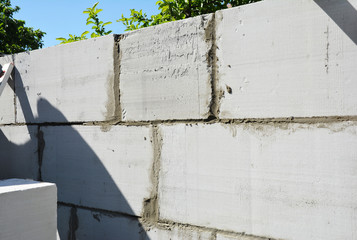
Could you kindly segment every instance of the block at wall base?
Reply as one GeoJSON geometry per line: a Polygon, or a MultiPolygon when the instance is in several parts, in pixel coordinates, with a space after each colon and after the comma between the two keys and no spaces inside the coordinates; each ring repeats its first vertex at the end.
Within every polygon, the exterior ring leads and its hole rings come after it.
{"type": "Polygon", "coordinates": [[[183,240],[181,239],[190,240],[209,240],[213,239],[214,235],[212,231],[200,229],[198,228],[187,226],[182,227],[177,225],[162,225],[162,224],[155,227],[144,228],[146,229],[147,239],[150,240],[168,240],[166,239],[175,240],[183,240]]]}
{"type": "MultiPolygon", "coordinates": [[[[14,100],[15,96],[13,88],[14,88],[14,83],[12,78],[10,78],[7,83],[0,97],[0,124],[6,124],[15,123],[15,104],[14,100]]],[[[0,70],[1,70],[3,66],[7,63],[13,62],[11,54],[0,58],[0,70]]]]}
{"type": "Polygon", "coordinates": [[[270,118],[283,117],[346,116],[357,115],[357,100],[356,96],[357,86],[357,69],[355,64],[357,60],[357,30],[355,26],[357,19],[356,11],[357,7],[357,0],[348,1],[298,0],[294,1],[277,0],[273,1],[264,1],[216,12],[218,70],[219,80],[219,88],[224,91],[224,95],[221,99],[220,118],[270,118]]]}
{"type": "Polygon", "coordinates": [[[212,46],[211,38],[213,15],[205,15],[178,21],[172,22],[130,32],[123,35],[120,41],[120,96],[123,120],[128,121],[166,120],[171,119],[202,119],[208,117],[211,98],[211,69],[209,61],[209,52],[212,46]]]}
{"type": "Polygon", "coordinates": [[[239,233],[276,239],[298,240],[335,239],[353,239],[357,234],[357,197],[355,193],[357,188],[357,121],[325,124],[212,124],[161,126],[160,130],[163,141],[161,157],[159,192],[160,219],[239,233]]]}
{"type": "Polygon", "coordinates": [[[42,165],[42,178],[46,181],[56,183],[58,190],[58,198],[60,202],[93,208],[123,213],[130,215],[140,216],[143,211],[143,204],[145,199],[150,198],[151,191],[153,186],[151,176],[153,162],[152,129],[147,126],[112,126],[109,130],[99,126],[50,126],[41,128],[45,144],[42,165]]]}
{"type": "Polygon", "coordinates": [[[0,180],[0,240],[56,240],[56,231],[57,227],[56,212],[57,205],[56,188],[55,184],[37,182],[28,180],[16,179],[0,180]]]}
{"type": "Polygon", "coordinates": [[[196,229],[189,227],[167,226],[148,226],[144,223],[141,223],[138,218],[120,215],[116,215],[93,210],[84,209],[79,207],[71,207],[60,204],[58,208],[58,227],[59,235],[61,240],[74,238],[79,239],[98,239],[115,240],[119,239],[132,240],[140,239],[147,240],[165,240],[169,239],[174,240],[211,240],[213,235],[211,231],[196,229]]]}
{"type": "Polygon", "coordinates": [[[100,37],[52,47],[44,49],[20,53],[15,55],[15,74],[17,118],[17,123],[70,122],[99,121],[111,120],[116,117],[115,111],[117,102],[115,99],[114,86],[115,79],[114,68],[114,61],[115,35],[107,35],[109,36],[100,37]]]}
{"type": "Polygon", "coordinates": [[[14,178],[18,178],[37,179],[39,171],[38,150],[38,143],[37,126],[0,126],[0,179],[14,178]]]}
{"type": "Polygon", "coordinates": [[[79,239],[94,240],[98,239],[115,240],[121,239],[130,240],[143,239],[148,240],[146,233],[138,219],[134,217],[116,215],[100,212],[98,211],[60,205],[58,213],[59,215],[58,219],[59,223],[59,235],[61,240],[70,239],[79,239]]]}
{"type": "Polygon", "coordinates": [[[275,240],[270,238],[265,238],[253,236],[241,235],[235,234],[237,235],[221,233],[217,233],[216,238],[215,240],[275,240]]]}

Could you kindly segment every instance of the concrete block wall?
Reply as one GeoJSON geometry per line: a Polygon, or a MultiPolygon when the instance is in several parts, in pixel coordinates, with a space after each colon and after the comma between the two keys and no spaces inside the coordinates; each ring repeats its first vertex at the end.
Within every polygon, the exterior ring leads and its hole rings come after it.
{"type": "Polygon", "coordinates": [[[355,65],[357,61],[357,0],[266,0],[260,2],[180,21],[164,24],[119,35],[112,35],[0,58],[0,64],[13,60],[15,68],[12,78],[0,99],[0,178],[21,177],[56,183],[58,188],[58,230],[60,239],[165,239],[252,240],[263,239],[312,240],[357,239],[357,96],[357,73],[355,65]]]}

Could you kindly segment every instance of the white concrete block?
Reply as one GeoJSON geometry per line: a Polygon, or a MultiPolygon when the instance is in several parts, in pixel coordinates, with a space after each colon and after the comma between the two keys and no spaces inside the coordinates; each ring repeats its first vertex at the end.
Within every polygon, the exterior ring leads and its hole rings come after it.
{"type": "MultiPolygon", "coordinates": [[[[15,97],[13,88],[14,84],[13,80],[14,79],[10,78],[5,87],[3,92],[0,97],[0,124],[4,124],[15,123],[15,104],[14,99],[15,97]]],[[[13,56],[6,55],[8,56],[1,57],[0,60],[0,70],[1,70],[3,66],[7,63],[13,62],[12,57],[13,56]]]]}
{"type": "Polygon", "coordinates": [[[70,122],[93,121],[101,121],[113,119],[115,110],[114,91],[114,35],[106,36],[82,41],[19,54],[15,55],[15,64],[16,70],[15,79],[17,99],[17,122],[33,122],[37,123],[46,122],[70,122]]]}
{"type": "Polygon", "coordinates": [[[163,140],[161,163],[159,193],[160,219],[166,219],[177,222],[185,223],[258,236],[289,240],[344,239],[355,239],[357,235],[357,136],[357,122],[346,122],[331,124],[274,124],[270,125],[258,124],[246,124],[234,126],[217,124],[211,125],[189,125],[161,126],[161,133],[163,140]]]}
{"type": "Polygon", "coordinates": [[[123,239],[128,240],[135,240],[140,239],[149,240],[144,229],[137,218],[115,215],[79,208],[72,208],[64,206],[61,206],[61,214],[68,219],[60,225],[66,226],[67,232],[60,233],[61,236],[61,240],[74,239],[79,239],[94,240],[98,239],[113,240],[123,239]]]}
{"type": "Polygon", "coordinates": [[[187,226],[185,227],[180,227],[176,225],[175,226],[171,226],[167,226],[162,228],[158,227],[154,227],[146,230],[147,238],[149,240],[168,240],[166,239],[175,240],[209,240],[213,239],[213,234],[212,232],[207,230],[203,230],[187,226]]]}
{"type": "Polygon", "coordinates": [[[209,107],[211,96],[210,74],[211,70],[208,63],[208,52],[212,44],[207,35],[209,30],[207,26],[212,19],[212,14],[164,24],[124,34],[123,39],[119,41],[121,54],[120,67],[120,96],[123,120],[130,121],[162,120],[169,119],[199,119],[206,118],[209,114],[209,107]]]}
{"type": "Polygon", "coordinates": [[[0,126],[0,179],[15,178],[24,178],[37,179],[39,170],[38,151],[37,126],[0,126]]]}
{"type": "Polygon", "coordinates": [[[287,1],[283,0],[271,0],[216,12],[218,70],[219,82],[219,87],[225,91],[221,101],[220,118],[250,118],[283,117],[296,116],[296,117],[357,115],[357,100],[356,96],[357,86],[357,69],[355,64],[357,60],[357,30],[355,26],[357,19],[357,0],[338,1],[306,0],[287,1]]]}
{"type": "Polygon", "coordinates": [[[217,233],[216,238],[215,240],[271,240],[267,238],[265,238],[258,237],[243,235],[237,235],[222,233],[217,233]]]}
{"type": "Polygon", "coordinates": [[[56,210],[57,206],[56,189],[55,184],[37,182],[28,180],[16,179],[0,180],[0,240],[56,240],[56,210]]]}
{"type": "Polygon", "coordinates": [[[145,198],[149,198],[152,189],[151,176],[151,168],[153,164],[153,151],[150,127],[122,126],[114,126],[110,129],[102,129],[98,126],[60,126],[58,127],[40,127],[44,134],[45,146],[42,168],[42,176],[45,181],[57,183],[58,191],[58,198],[60,202],[68,203],[82,206],[119,212],[127,214],[140,216],[143,210],[143,202],[145,198]]]}

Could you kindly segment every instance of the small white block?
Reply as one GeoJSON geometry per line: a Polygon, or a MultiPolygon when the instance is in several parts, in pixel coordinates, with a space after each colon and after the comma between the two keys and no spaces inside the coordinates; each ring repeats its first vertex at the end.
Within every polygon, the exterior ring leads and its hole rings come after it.
{"type": "Polygon", "coordinates": [[[56,188],[55,184],[49,183],[37,182],[29,180],[15,179],[11,179],[0,181],[0,240],[56,240],[57,224],[57,214],[56,216],[57,206],[56,188]]]}

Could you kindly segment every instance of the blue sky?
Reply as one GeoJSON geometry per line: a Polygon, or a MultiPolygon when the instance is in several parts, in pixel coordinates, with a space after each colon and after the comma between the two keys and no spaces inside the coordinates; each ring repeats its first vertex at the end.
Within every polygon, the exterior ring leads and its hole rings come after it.
{"type": "MultiPolygon", "coordinates": [[[[26,26],[32,27],[36,29],[40,29],[46,33],[44,39],[44,47],[49,47],[59,44],[59,41],[55,40],[58,37],[63,37],[67,38],[69,33],[79,35],[86,30],[90,31],[90,27],[86,25],[86,15],[82,13],[86,8],[93,6],[92,5],[99,0],[88,1],[90,0],[11,0],[12,6],[18,6],[22,9],[13,17],[26,21],[26,26]]],[[[115,33],[123,33],[125,28],[121,22],[116,22],[117,19],[121,18],[122,13],[128,17],[130,13],[130,9],[134,8],[138,10],[142,9],[150,16],[158,13],[157,7],[155,4],[157,0],[137,0],[133,1],[123,0],[100,0],[98,7],[104,10],[98,14],[100,19],[105,22],[110,21],[114,23],[106,26],[106,30],[111,30],[115,33]]]]}

